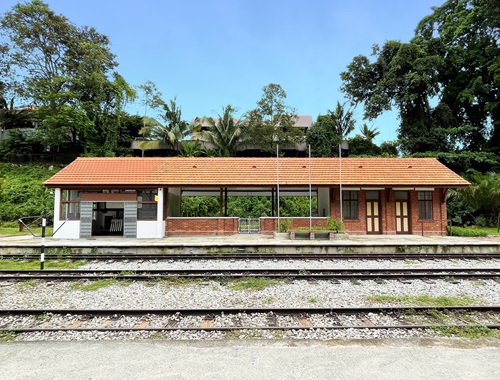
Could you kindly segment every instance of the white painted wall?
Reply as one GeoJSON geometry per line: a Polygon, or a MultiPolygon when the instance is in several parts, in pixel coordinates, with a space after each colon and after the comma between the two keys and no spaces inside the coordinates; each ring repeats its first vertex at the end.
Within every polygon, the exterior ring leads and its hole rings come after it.
{"type": "MultiPolygon", "coordinates": [[[[137,238],[143,238],[141,239],[152,238],[161,238],[164,236],[158,236],[158,232],[159,226],[163,225],[164,226],[164,222],[162,221],[138,221],[137,224],[137,238]]],[[[165,229],[163,226],[163,232],[165,229]]]]}
{"type": "Polygon", "coordinates": [[[54,217],[54,232],[60,227],[60,228],[53,236],[54,239],[80,239],[80,221],[78,220],[59,221],[58,220],[57,224],[54,217]]]}

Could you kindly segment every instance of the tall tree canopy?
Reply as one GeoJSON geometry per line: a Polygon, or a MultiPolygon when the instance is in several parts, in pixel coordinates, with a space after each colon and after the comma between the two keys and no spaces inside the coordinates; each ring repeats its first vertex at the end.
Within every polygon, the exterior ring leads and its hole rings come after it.
{"type": "Polygon", "coordinates": [[[374,45],[373,60],[361,55],[354,58],[346,71],[341,73],[342,89],[353,102],[364,104],[365,118],[372,119],[395,106],[401,120],[398,132],[400,150],[406,154],[430,154],[439,156],[450,165],[456,164],[455,169],[466,170],[465,162],[486,170],[497,164],[500,151],[500,85],[499,14],[500,0],[448,0],[442,6],[433,8],[433,13],[422,20],[416,29],[415,36],[410,42],[388,41],[381,47],[374,45]]]}
{"type": "Polygon", "coordinates": [[[276,144],[280,149],[294,147],[304,141],[304,134],[300,128],[294,127],[297,117],[295,111],[285,104],[286,97],[286,93],[279,84],[275,84],[271,83],[263,88],[263,93],[262,97],[257,103],[257,108],[248,112],[245,122],[244,135],[245,143],[250,146],[255,146],[263,151],[271,154],[276,151],[276,144]]]}
{"type": "Polygon", "coordinates": [[[54,145],[70,144],[74,148],[82,148],[88,153],[102,154],[116,151],[124,104],[135,96],[135,92],[115,70],[117,63],[109,47],[109,39],[90,27],[76,27],[64,16],[55,14],[48,5],[39,0],[33,0],[28,3],[15,5],[12,10],[4,15],[0,23],[0,31],[4,46],[2,64],[11,74],[8,89],[20,97],[28,104],[35,106],[40,126],[49,141],[54,145]]]}

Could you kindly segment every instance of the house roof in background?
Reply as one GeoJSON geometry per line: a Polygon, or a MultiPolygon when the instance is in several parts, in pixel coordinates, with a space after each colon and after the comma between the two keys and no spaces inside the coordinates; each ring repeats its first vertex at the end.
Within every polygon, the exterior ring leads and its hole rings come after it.
{"type": "Polygon", "coordinates": [[[121,186],[172,186],[176,187],[191,186],[218,186],[222,187],[241,186],[253,187],[264,186],[275,186],[279,182],[280,186],[336,186],[341,182],[343,186],[388,186],[393,187],[417,186],[462,187],[470,184],[434,158],[341,158],[249,158],[192,158],[174,157],[152,158],[124,157],[122,158],[78,158],[43,183],[49,187],[82,187],[99,186],[103,187],[121,186]]]}

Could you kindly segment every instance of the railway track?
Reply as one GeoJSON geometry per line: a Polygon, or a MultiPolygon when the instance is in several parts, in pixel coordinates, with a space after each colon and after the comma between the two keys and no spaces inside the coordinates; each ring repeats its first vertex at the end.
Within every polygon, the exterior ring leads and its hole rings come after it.
{"type": "Polygon", "coordinates": [[[423,279],[445,279],[449,280],[470,279],[500,279],[500,268],[479,268],[475,269],[465,268],[449,268],[429,269],[405,268],[403,269],[180,269],[150,270],[12,270],[0,270],[0,281],[13,280],[31,280],[35,279],[46,280],[97,280],[101,279],[146,280],[173,278],[208,279],[237,279],[253,277],[281,279],[328,280],[368,280],[387,279],[400,280],[423,279]]]}
{"type": "Polygon", "coordinates": [[[138,331],[161,332],[174,331],[198,331],[271,330],[303,330],[322,329],[327,330],[344,329],[426,329],[440,327],[479,328],[500,329],[500,306],[468,306],[466,307],[408,307],[344,308],[244,308],[190,309],[124,309],[104,310],[88,309],[84,310],[66,309],[34,309],[0,310],[0,332],[9,333],[90,331],[109,332],[138,331]]]}
{"type": "MultiPolygon", "coordinates": [[[[114,261],[128,260],[126,261],[185,260],[500,260],[500,253],[480,254],[469,253],[465,254],[441,254],[419,253],[398,253],[376,254],[336,253],[313,254],[307,253],[293,253],[283,254],[261,253],[214,253],[210,254],[200,253],[170,254],[143,254],[122,253],[118,254],[45,254],[45,261],[56,260],[114,261]]],[[[39,260],[40,254],[0,254],[0,259],[31,260],[39,260]]]]}

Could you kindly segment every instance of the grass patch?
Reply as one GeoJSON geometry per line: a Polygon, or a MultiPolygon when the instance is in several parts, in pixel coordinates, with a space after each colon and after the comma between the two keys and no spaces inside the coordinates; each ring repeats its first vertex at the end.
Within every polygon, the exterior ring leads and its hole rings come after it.
{"type": "Polygon", "coordinates": [[[94,281],[85,284],[79,283],[72,284],[71,287],[72,290],[91,291],[95,291],[106,287],[115,285],[116,286],[123,286],[125,287],[130,286],[130,282],[120,281],[114,278],[109,278],[111,279],[106,279],[94,281]]]}
{"type": "Polygon", "coordinates": [[[261,290],[271,286],[277,285],[278,281],[273,279],[259,278],[255,278],[251,277],[253,278],[249,278],[232,282],[229,286],[230,289],[239,291],[240,290],[261,290]]]}
{"type": "Polygon", "coordinates": [[[467,296],[459,297],[450,297],[446,296],[436,297],[432,297],[427,295],[415,296],[399,296],[377,295],[367,297],[367,301],[378,302],[388,302],[414,306],[437,306],[441,307],[452,306],[469,306],[474,305],[480,302],[480,300],[467,296]]]}
{"type": "MultiPolygon", "coordinates": [[[[5,270],[36,270],[40,269],[40,260],[24,260],[4,259],[0,259],[0,269],[5,270]]],[[[83,265],[85,262],[81,261],[53,260],[49,260],[44,262],[44,269],[75,269],[83,265]]]]}
{"type": "Polygon", "coordinates": [[[451,337],[470,338],[500,338],[500,331],[494,329],[490,329],[484,326],[459,327],[447,326],[436,326],[431,329],[443,336],[451,337]]]}
{"type": "Polygon", "coordinates": [[[15,334],[11,332],[5,331],[0,331],[0,342],[6,342],[13,341],[15,338],[15,334]]]}
{"type": "Polygon", "coordinates": [[[315,304],[319,302],[319,298],[317,297],[311,297],[309,300],[309,302],[315,304]]]}
{"type": "MultiPolygon", "coordinates": [[[[25,227],[23,231],[19,231],[19,227],[14,227],[0,226],[0,235],[4,235],[27,236],[27,235],[31,236],[31,234],[25,227]]],[[[33,227],[29,226],[30,230],[35,234],[35,236],[41,237],[42,232],[42,228],[40,227],[33,227]]],[[[52,236],[53,230],[54,229],[50,227],[46,227],[45,233],[47,237],[52,236]]]]}
{"type": "Polygon", "coordinates": [[[39,282],[38,280],[32,279],[33,280],[29,280],[18,283],[18,288],[20,292],[26,292],[27,290],[32,288],[36,286],[39,282]]]}

